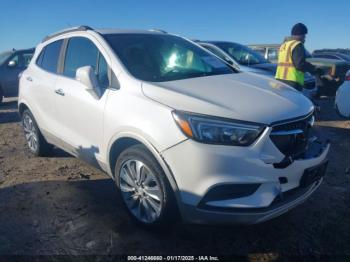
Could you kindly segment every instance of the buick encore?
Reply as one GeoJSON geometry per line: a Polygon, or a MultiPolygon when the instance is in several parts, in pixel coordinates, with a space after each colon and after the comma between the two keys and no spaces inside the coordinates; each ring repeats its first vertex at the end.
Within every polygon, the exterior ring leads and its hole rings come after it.
{"type": "Polygon", "coordinates": [[[114,180],[123,204],[132,218],[143,225],[152,226],[170,222],[179,217],[189,223],[229,223],[252,224],[262,222],[282,214],[306,200],[320,185],[326,170],[329,145],[318,140],[313,133],[314,106],[304,95],[285,85],[270,78],[237,71],[195,43],[181,37],[160,31],[112,30],[95,30],[89,27],[81,26],[59,32],[47,37],[38,45],[28,69],[24,71],[20,79],[19,109],[29,150],[36,156],[45,156],[54,145],[86,161],[104,171],[114,180]]]}

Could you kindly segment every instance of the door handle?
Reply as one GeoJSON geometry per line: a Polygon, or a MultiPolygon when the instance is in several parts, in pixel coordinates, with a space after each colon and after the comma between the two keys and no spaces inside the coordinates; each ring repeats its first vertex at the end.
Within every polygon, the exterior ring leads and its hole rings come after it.
{"type": "Polygon", "coordinates": [[[31,82],[34,80],[29,76],[25,78],[27,79],[26,80],[30,81],[31,82]]]}
{"type": "Polygon", "coordinates": [[[61,89],[56,89],[55,92],[57,94],[63,96],[65,95],[64,91],[61,89]]]}

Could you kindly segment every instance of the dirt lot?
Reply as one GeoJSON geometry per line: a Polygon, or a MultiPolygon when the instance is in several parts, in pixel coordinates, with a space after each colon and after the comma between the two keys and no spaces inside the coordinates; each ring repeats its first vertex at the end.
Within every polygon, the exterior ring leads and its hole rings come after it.
{"type": "Polygon", "coordinates": [[[49,158],[33,158],[25,149],[25,143],[16,109],[16,100],[7,100],[0,108],[0,254],[45,254],[49,255],[60,254],[138,254],[142,255],[167,254],[242,254],[250,258],[274,258],[286,255],[339,255],[350,254],[350,122],[338,118],[332,108],[331,101],[320,101],[322,109],[317,126],[318,131],[332,140],[332,148],[329,156],[330,163],[327,175],[323,184],[310,200],[285,215],[260,225],[244,227],[198,226],[179,224],[162,231],[149,231],[136,227],[128,218],[116,196],[116,190],[112,181],[99,171],[57,149],[49,158]]]}

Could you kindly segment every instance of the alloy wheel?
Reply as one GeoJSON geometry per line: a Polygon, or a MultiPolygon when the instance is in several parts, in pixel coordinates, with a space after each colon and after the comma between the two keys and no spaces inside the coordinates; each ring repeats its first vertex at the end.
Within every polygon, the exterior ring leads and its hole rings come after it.
{"type": "Polygon", "coordinates": [[[163,203],[163,196],[160,184],[155,175],[144,163],[138,160],[126,160],[120,169],[119,180],[120,189],[121,191],[123,200],[131,213],[139,220],[145,223],[151,223],[157,220],[161,214],[163,203]]]}
{"type": "Polygon", "coordinates": [[[26,114],[23,119],[23,126],[26,140],[29,148],[32,152],[36,152],[38,148],[38,134],[35,126],[33,121],[29,115],[27,114],[26,114]]]}

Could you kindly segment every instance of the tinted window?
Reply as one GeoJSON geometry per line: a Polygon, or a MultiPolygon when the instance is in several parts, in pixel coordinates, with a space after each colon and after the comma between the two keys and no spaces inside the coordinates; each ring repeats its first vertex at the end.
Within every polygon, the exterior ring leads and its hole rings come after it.
{"type": "Polygon", "coordinates": [[[23,56],[23,64],[26,68],[28,66],[32,58],[33,54],[31,53],[24,53],[23,56]]]}
{"type": "Polygon", "coordinates": [[[23,68],[27,67],[30,62],[33,55],[32,53],[17,53],[17,54],[11,57],[10,60],[15,62],[16,63],[16,67],[23,68]]]}
{"type": "Polygon", "coordinates": [[[84,66],[91,66],[94,70],[100,87],[105,88],[109,87],[110,80],[109,79],[109,68],[107,63],[103,56],[99,51],[95,45],[89,39],[80,37],[72,38],[69,41],[66,53],[65,60],[64,70],[63,74],[68,77],[75,78],[76,72],[77,69],[84,66]]]}
{"type": "Polygon", "coordinates": [[[38,57],[36,61],[36,63],[40,68],[41,66],[44,55],[44,52],[45,50],[44,48],[38,57]]]}
{"type": "Polygon", "coordinates": [[[76,70],[81,67],[86,66],[92,66],[95,71],[98,57],[98,49],[89,39],[80,37],[76,37],[69,40],[65,58],[64,72],[63,73],[64,75],[69,77],[74,78],[76,74],[76,70]]]}
{"type": "Polygon", "coordinates": [[[127,69],[136,78],[146,81],[152,81],[156,82],[167,81],[223,74],[229,74],[235,71],[215,56],[207,52],[196,45],[179,37],[165,34],[111,34],[104,36],[127,69]]]}
{"type": "Polygon", "coordinates": [[[219,57],[224,60],[226,60],[225,56],[220,52],[214,48],[210,46],[206,45],[203,45],[203,47],[207,49],[211,52],[219,57]]]}
{"type": "Polygon", "coordinates": [[[20,63],[19,55],[16,55],[12,57],[11,58],[10,60],[15,62],[17,66],[21,66],[20,63]]]}
{"type": "Polygon", "coordinates": [[[216,42],[212,44],[214,44],[223,50],[229,55],[237,62],[242,65],[248,65],[246,66],[265,63],[269,62],[259,53],[243,45],[227,42],[216,42]]]}
{"type": "Polygon", "coordinates": [[[101,88],[107,88],[109,85],[108,69],[108,66],[105,59],[104,58],[101,54],[99,54],[98,67],[96,71],[97,79],[101,88]]]}
{"type": "Polygon", "coordinates": [[[272,49],[268,49],[268,60],[273,61],[277,60],[278,58],[279,51],[278,49],[274,49],[270,48],[272,49]]]}
{"type": "Polygon", "coordinates": [[[57,69],[60,52],[63,41],[64,40],[58,40],[46,46],[43,50],[39,56],[37,60],[37,65],[44,69],[45,70],[50,72],[57,73],[57,69]]]}
{"type": "Polygon", "coordinates": [[[266,49],[261,47],[252,47],[251,49],[255,51],[256,52],[257,52],[264,57],[265,57],[266,49]]]}

